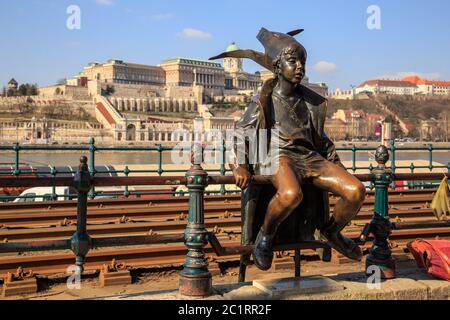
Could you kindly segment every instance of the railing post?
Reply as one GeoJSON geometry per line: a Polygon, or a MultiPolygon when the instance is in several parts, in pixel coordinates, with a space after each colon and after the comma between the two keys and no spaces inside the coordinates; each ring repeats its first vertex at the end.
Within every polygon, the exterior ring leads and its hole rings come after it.
{"type": "Polygon", "coordinates": [[[352,148],[352,170],[354,174],[356,171],[356,150],[357,150],[355,145],[353,143],[352,148]]]}
{"type": "MultiPolygon", "coordinates": [[[[390,148],[391,166],[391,172],[394,173],[395,173],[396,169],[396,150],[395,141],[393,138],[390,142],[390,148]]],[[[391,189],[394,190],[396,189],[395,181],[392,181],[391,185],[391,189]]],[[[389,153],[388,155],[388,160],[389,158],[389,153]]]]}
{"type": "Polygon", "coordinates": [[[83,272],[85,258],[91,246],[91,239],[87,232],[87,203],[88,193],[92,185],[91,176],[88,169],[87,161],[87,157],[83,156],[80,159],[80,163],[79,168],[74,177],[74,186],[78,192],[77,213],[77,228],[71,239],[71,248],[76,257],[76,265],[80,274],[83,272]]]}
{"type": "Polygon", "coordinates": [[[19,176],[21,172],[20,171],[20,158],[19,156],[21,147],[20,146],[19,142],[16,142],[13,148],[15,152],[15,168],[13,172],[13,173],[15,176],[19,176]]]}
{"type": "Polygon", "coordinates": [[[164,172],[162,167],[163,157],[163,150],[164,150],[162,145],[160,144],[159,144],[157,149],[158,153],[158,169],[157,171],[159,176],[161,176],[163,172],[164,172]]]}
{"type": "MultiPolygon", "coordinates": [[[[124,195],[127,199],[128,198],[130,194],[129,191],[129,186],[127,185],[125,186],[124,195]]],[[[128,176],[130,172],[129,168],[127,167],[129,166],[125,166],[124,171],[125,176],[128,177],[128,176]]]]}
{"type": "Polygon", "coordinates": [[[369,230],[374,236],[373,244],[369,255],[366,260],[366,275],[373,275],[374,271],[373,266],[379,267],[381,279],[390,279],[395,278],[395,261],[391,255],[391,251],[389,247],[388,238],[391,232],[392,227],[388,213],[388,188],[390,181],[390,172],[386,168],[385,164],[389,159],[389,150],[383,145],[377,148],[375,156],[378,165],[373,171],[375,178],[375,205],[374,216],[370,224],[369,230]]]}
{"type": "Polygon", "coordinates": [[[431,144],[430,143],[428,147],[429,153],[429,163],[428,167],[431,173],[433,170],[433,145],[431,144]]]}
{"type": "MultiPolygon", "coordinates": [[[[223,139],[221,143],[221,163],[220,172],[222,176],[225,176],[226,174],[226,169],[225,165],[226,157],[226,146],[225,139],[223,139]]],[[[224,195],[226,191],[225,186],[223,183],[220,188],[220,194],[223,195],[224,195]]]]}
{"type": "MultiPolygon", "coordinates": [[[[96,152],[95,140],[92,136],[89,141],[89,156],[90,168],[89,168],[91,176],[95,176],[96,172],[95,165],[95,150],[96,152]]],[[[93,199],[95,198],[95,187],[92,187],[91,193],[90,194],[90,198],[93,199]]]]}
{"type": "MultiPolygon", "coordinates": [[[[189,206],[188,223],[184,233],[185,241],[188,251],[185,263],[183,265],[184,269],[180,272],[179,285],[179,291],[182,295],[191,296],[207,296],[211,294],[212,290],[212,276],[208,269],[208,263],[204,253],[204,248],[208,243],[208,232],[205,228],[204,223],[204,192],[208,182],[208,173],[200,166],[201,161],[194,161],[190,169],[186,174],[187,182],[187,187],[189,191],[189,206]]],[[[194,144],[194,152],[202,149],[199,144],[194,144]]]]}
{"type": "MultiPolygon", "coordinates": [[[[52,201],[57,201],[58,199],[56,192],[56,187],[54,183],[52,186],[52,201]]],[[[51,174],[53,178],[55,178],[57,174],[57,170],[56,169],[53,165],[51,168],[51,174]]],[[[63,198],[64,200],[66,199],[64,198],[63,198]]]]}

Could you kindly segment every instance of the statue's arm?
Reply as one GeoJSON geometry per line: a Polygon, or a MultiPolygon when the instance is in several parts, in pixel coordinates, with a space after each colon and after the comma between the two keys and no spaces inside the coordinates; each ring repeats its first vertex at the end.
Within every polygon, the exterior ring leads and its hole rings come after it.
{"type": "Polygon", "coordinates": [[[236,179],[237,185],[243,189],[247,187],[250,182],[250,175],[249,146],[248,139],[252,137],[256,138],[256,134],[260,119],[260,109],[256,102],[251,102],[241,118],[236,125],[236,129],[234,134],[235,138],[233,145],[233,161],[229,165],[236,179]]]}
{"type": "Polygon", "coordinates": [[[249,170],[249,145],[248,140],[251,136],[255,134],[259,124],[260,115],[260,111],[258,106],[256,102],[251,102],[246,109],[243,115],[236,125],[235,135],[235,141],[233,144],[233,163],[230,164],[231,169],[239,167],[249,170]]]}
{"type": "Polygon", "coordinates": [[[323,143],[323,154],[326,158],[329,161],[343,168],[344,169],[346,169],[344,165],[342,163],[337,153],[336,148],[334,144],[328,137],[325,133],[324,133],[322,137],[323,143]]]}

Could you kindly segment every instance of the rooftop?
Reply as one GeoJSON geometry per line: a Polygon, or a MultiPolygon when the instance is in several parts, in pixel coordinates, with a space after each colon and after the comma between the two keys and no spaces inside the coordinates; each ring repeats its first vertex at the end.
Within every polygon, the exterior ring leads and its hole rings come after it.
{"type": "Polygon", "coordinates": [[[430,80],[421,79],[418,75],[411,75],[400,80],[384,79],[378,79],[370,80],[366,81],[359,86],[360,88],[367,85],[372,86],[380,86],[401,87],[415,87],[418,85],[430,85],[439,86],[450,87],[450,81],[430,80]]]}
{"type": "Polygon", "coordinates": [[[417,85],[421,85],[425,84],[426,85],[445,86],[450,86],[450,81],[430,80],[421,79],[419,76],[415,75],[416,76],[409,76],[402,79],[403,81],[407,81],[411,83],[413,83],[417,85]]]}
{"type": "Polygon", "coordinates": [[[174,57],[162,61],[161,64],[172,62],[184,63],[188,64],[197,65],[201,66],[201,65],[205,66],[216,67],[223,67],[220,63],[208,61],[208,60],[195,59],[183,57],[174,57]]]}
{"type": "Polygon", "coordinates": [[[366,81],[359,86],[361,88],[367,85],[368,86],[376,86],[395,87],[415,87],[417,86],[413,83],[407,81],[397,80],[393,80],[377,79],[375,80],[370,80],[366,81]]]}

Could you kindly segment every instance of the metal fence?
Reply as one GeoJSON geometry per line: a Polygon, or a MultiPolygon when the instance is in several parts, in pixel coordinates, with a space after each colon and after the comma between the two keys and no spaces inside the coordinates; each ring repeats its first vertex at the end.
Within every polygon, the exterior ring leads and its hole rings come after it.
{"type": "MultiPolygon", "coordinates": [[[[107,174],[122,174],[126,176],[133,174],[155,174],[159,175],[182,173],[186,170],[178,169],[167,169],[163,160],[163,154],[175,151],[174,147],[158,145],[150,147],[137,146],[115,147],[104,147],[95,145],[95,139],[91,138],[87,144],[75,146],[37,145],[22,145],[18,143],[11,145],[0,145],[0,152],[14,152],[14,161],[9,168],[0,168],[0,178],[12,177],[18,177],[26,175],[47,175],[53,177],[69,174],[73,177],[75,170],[60,170],[55,166],[48,166],[47,168],[33,169],[21,167],[21,151],[84,151],[88,153],[88,159],[89,171],[92,176],[101,176],[107,174]],[[103,151],[109,151],[126,152],[141,151],[156,152],[156,169],[150,170],[131,170],[126,165],[123,170],[118,170],[105,166],[97,166],[96,154],[103,151]]],[[[431,144],[421,147],[408,147],[396,146],[393,140],[389,146],[390,156],[390,170],[394,173],[399,169],[408,169],[410,173],[414,173],[419,169],[427,169],[430,173],[435,169],[446,169],[450,173],[450,147],[436,147],[431,144]],[[396,158],[399,153],[407,151],[428,152],[428,165],[418,165],[413,162],[406,166],[398,165],[396,158]],[[449,163],[441,165],[434,165],[433,160],[435,151],[449,151],[449,163]]],[[[91,199],[100,196],[124,196],[122,197],[163,194],[185,195],[185,191],[146,191],[134,192],[129,190],[129,186],[125,186],[123,192],[97,192],[94,186],[88,194],[91,199]]],[[[351,166],[346,169],[353,174],[360,170],[373,171],[374,167],[371,162],[369,166],[358,165],[357,154],[363,152],[375,152],[376,147],[358,147],[354,145],[350,147],[338,147],[337,152],[351,152],[351,166]]],[[[231,170],[226,168],[226,151],[225,140],[217,148],[220,153],[221,161],[219,169],[206,169],[208,173],[226,176],[231,170]]],[[[408,188],[424,188],[435,187],[437,182],[412,181],[408,188]]],[[[4,195],[0,197],[0,201],[7,201],[19,198],[27,199],[42,198],[46,196],[12,196],[4,195]]],[[[50,200],[56,200],[60,197],[77,198],[77,193],[62,195],[56,193],[55,185],[53,186],[50,200]]],[[[208,194],[220,193],[220,194],[241,192],[236,189],[227,190],[222,184],[219,191],[208,191],[208,194]]],[[[366,187],[374,190],[374,185],[372,181],[366,187]]],[[[391,183],[391,188],[396,189],[395,182],[391,183]]]]}

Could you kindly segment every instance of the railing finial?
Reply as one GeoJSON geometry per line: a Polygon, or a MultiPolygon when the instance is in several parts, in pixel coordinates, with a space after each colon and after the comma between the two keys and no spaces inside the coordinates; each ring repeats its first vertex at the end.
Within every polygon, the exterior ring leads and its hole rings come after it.
{"type": "Polygon", "coordinates": [[[383,145],[378,146],[375,153],[375,159],[378,164],[384,167],[387,162],[389,159],[389,151],[387,147],[383,145]]]}

